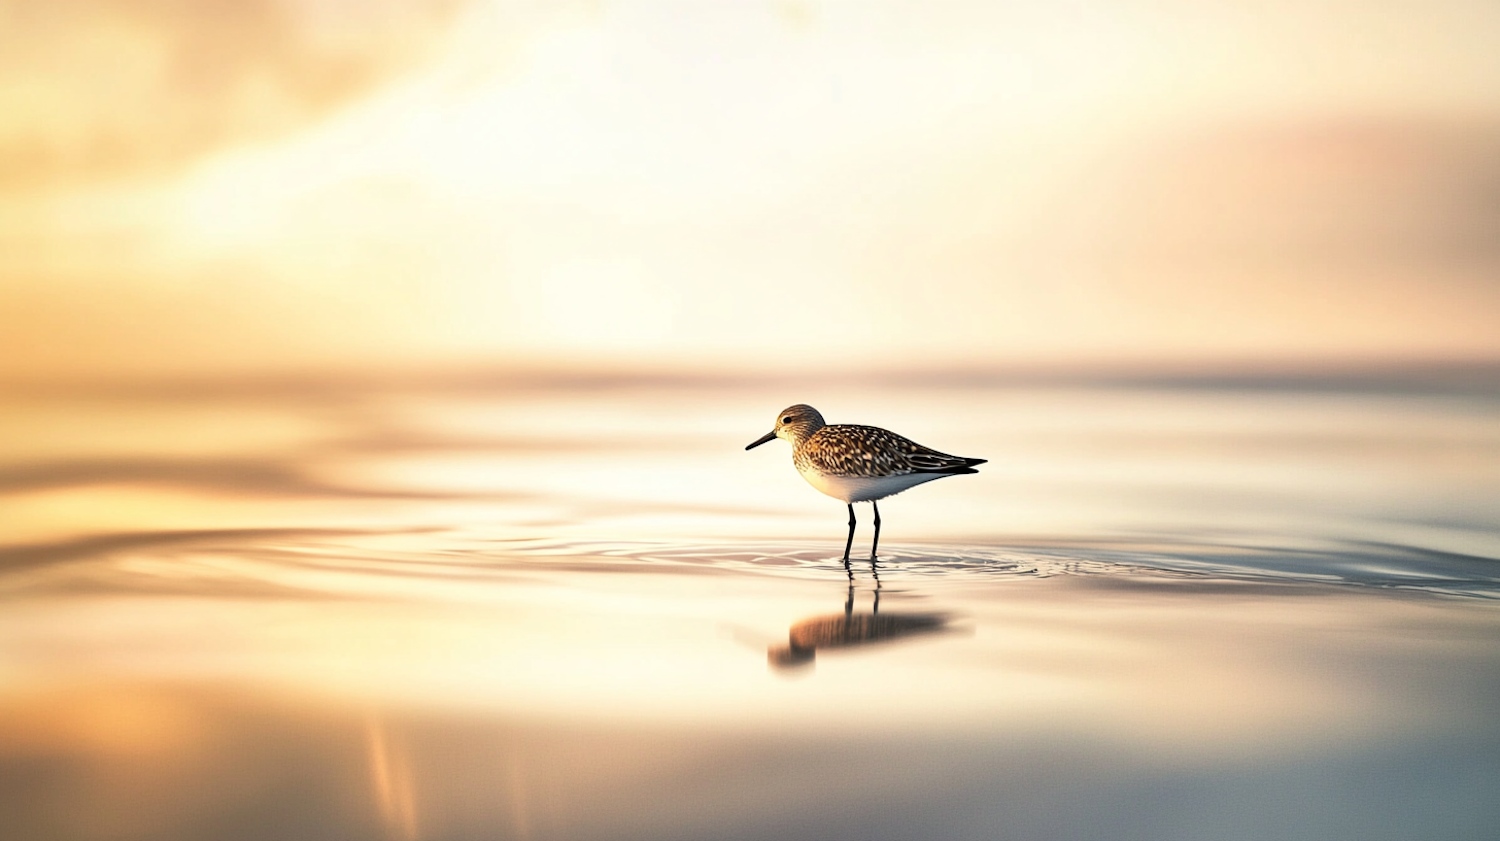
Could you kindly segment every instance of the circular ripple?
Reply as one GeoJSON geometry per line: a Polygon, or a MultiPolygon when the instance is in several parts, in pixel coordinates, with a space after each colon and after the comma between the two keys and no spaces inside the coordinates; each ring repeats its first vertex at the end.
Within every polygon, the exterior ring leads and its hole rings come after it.
{"type": "MultiPolygon", "coordinates": [[[[1500,598],[1500,561],[1384,544],[1349,544],[1319,549],[1264,547],[1207,543],[1167,543],[1159,542],[1067,543],[1013,546],[905,544],[880,554],[876,568],[882,578],[982,577],[987,578],[1046,577],[1065,575],[1147,576],[1215,580],[1337,585],[1422,591],[1479,598],[1500,598]]],[[[572,562],[656,567],[660,569],[693,569],[820,577],[846,571],[841,555],[804,544],[733,544],[540,542],[508,549],[536,560],[569,558],[572,562]]],[[[869,574],[869,560],[854,559],[850,568],[858,574],[869,574]]]]}

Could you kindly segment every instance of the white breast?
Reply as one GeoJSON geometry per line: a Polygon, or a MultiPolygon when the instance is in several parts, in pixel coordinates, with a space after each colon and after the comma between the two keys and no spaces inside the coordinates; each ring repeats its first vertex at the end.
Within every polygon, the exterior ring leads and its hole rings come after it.
{"type": "Polygon", "coordinates": [[[798,470],[801,474],[814,488],[827,495],[847,503],[879,500],[920,484],[941,478],[950,474],[932,473],[915,473],[879,477],[835,476],[823,474],[812,470],[798,470]]]}

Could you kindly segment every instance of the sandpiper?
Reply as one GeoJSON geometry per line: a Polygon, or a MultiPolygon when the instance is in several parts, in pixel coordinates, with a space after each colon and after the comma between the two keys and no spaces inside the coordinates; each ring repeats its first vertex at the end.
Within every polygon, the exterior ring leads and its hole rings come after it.
{"type": "Polygon", "coordinates": [[[876,556],[881,522],[877,501],[923,483],[952,475],[978,473],[974,466],[986,463],[985,459],[958,457],[928,448],[882,428],[858,425],[827,425],[818,410],[800,403],[780,412],[772,431],[747,446],[746,451],[779,437],[794,445],[793,460],[800,474],[818,491],[847,503],[849,514],[849,529],[843,561],[847,564],[856,526],[853,503],[869,501],[874,509],[874,539],[872,543],[871,562],[876,556]]]}

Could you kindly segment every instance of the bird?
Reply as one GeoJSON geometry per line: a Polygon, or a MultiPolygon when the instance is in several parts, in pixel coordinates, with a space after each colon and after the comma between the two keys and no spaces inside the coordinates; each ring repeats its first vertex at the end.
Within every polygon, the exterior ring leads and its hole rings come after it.
{"type": "Polygon", "coordinates": [[[881,525],[878,501],[920,484],[953,475],[977,473],[976,466],[986,463],[986,459],[955,456],[936,451],[883,428],[848,424],[827,425],[822,415],[810,405],[794,404],[779,413],[771,431],[745,447],[747,451],[779,437],[793,445],[793,461],[800,475],[818,491],[847,503],[849,529],[843,559],[847,568],[856,526],[853,502],[870,502],[874,510],[874,537],[871,550],[871,563],[875,561],[881,525]]]}

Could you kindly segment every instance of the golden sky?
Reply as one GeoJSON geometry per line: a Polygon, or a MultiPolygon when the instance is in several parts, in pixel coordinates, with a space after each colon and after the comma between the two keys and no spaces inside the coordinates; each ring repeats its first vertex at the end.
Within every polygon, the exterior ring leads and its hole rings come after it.
{"type": "Polygon", "coordinates": [[[1171,361],[1500,357],[1500,4],[1485,2],[1146,2],[513,2],[301,0],[0,0],[0,378],[43,379],[469,363],[765,367],[1028,364],[1171,361]]]}

